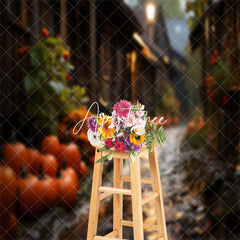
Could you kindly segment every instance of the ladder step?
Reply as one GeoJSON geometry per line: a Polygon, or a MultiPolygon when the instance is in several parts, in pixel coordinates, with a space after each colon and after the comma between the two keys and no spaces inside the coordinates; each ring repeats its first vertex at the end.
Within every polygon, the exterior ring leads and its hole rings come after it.
{"type": "MultiPolygon", "coordinates": [[[[143,223],[143,228],[149,230],[153,231],[157,231],[159,230],[158,225],[149,224],[143,223]]],[[[122,226],[133,227],[133,223],[132,221],[122,220],[121,219],[121,224],[122,226]]]]}
{"type": "MultiPolygon", "coordinates": [[[[152,184],[152,180],[148,178],[141,178],[141,183],[146,184],[152,184]]],[[[121,181],[130,182],[131,182],[131,181],[130,177],[126,176],[121,176],[121,181]]]]}
{"type": "Polygon", "coordinates": [[[150,195],[146,197],[142,200],[142,205],[144,205],[149,202],[158,197],[160,195],[156,192],[155,192],[150,195]]]}
{"type": "Polygon", "coordinates": [[[102,236],[96,236],[95,235],[94,240],[126,240],[128,239],[116,238],[102,236]]]}
{"type": "Polygon", "coordinates": [[[132,195],[132,194],[131,190],[127,189],[116,188],[110,187],[99,187],[99,192],[101,192],[115,194],[131,195],[132,195]]]}

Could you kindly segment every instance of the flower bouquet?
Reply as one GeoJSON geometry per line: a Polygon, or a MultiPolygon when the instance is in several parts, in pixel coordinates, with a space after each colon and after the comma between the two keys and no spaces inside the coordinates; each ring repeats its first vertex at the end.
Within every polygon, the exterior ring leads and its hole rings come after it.
{"type": "Polygon", "coordinates": [[[91,116],[88,120],[88,126],[89,128],[87,133],[90,143],[95,147],[102,147],[99,151],[103,151],[107,150],[111,152],[97,161],[98,162],[112,159],[113,151],[122,152],[129,152],[129,159],[133,162],[138,155],[144,144],[150,153],[155,143],[161,145],[165,140],[165,133],[162,125],[164,124],[164,119],[162,118],[157,122],[155,121],[155,117],[152,121],[148,116],[147,111],[144,110],[144,106],[138,102],[135,106],[130,102],[126,100],[121,100],[115,103],[113,107],[113,111],[111,116],[106,115],[102,113],[96,116],[91,116]]]}

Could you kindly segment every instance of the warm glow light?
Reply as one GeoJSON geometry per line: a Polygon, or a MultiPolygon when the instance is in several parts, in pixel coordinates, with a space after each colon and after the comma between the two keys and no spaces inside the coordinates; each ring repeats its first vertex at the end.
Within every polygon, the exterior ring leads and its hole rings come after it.
{"type": "Polygon", "coordinates": [[[147,20],[149,23],[153,23],[155,20],[156,6],[154,2],[151,1],[147,3],[146,6],[146,14],[147,20]]]}

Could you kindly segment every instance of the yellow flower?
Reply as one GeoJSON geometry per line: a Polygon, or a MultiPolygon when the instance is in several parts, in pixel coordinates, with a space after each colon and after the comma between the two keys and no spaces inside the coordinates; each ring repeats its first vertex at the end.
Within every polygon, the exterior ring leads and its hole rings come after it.
{"type": "Polygon", "coordinates": [[[110,124],[111,126],[112,120],[112,119],[107,116],[105,116],[101,117],[98,121],[98,123],[99,127],[98,130],[101,135],[101,136],[103,139],[108,138],[112,138],[114,134],[114,132],[117,130],[114,128],[109,128],[110,124]]]}
{"type": "Polygon", "coordinates": [[[139,145],[144,142],[146,138],[145,137],[144,135],[138,135],[135,133],[131,133],[130,136],[130,142],[136,145],[139,145]]]}

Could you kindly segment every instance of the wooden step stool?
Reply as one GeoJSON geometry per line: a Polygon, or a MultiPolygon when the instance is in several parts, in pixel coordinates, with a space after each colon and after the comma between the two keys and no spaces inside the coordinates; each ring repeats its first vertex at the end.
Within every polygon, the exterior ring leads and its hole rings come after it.
{"type": "MultiPolygon", "coordinates": [[[[130,163],[130,177],[123,176],[123,159],[128,159],[129,154],[124,152],[120,153],[114,151],[113,154],[114,167],[113,178],[113,187],[107,187],[101,186],[103,169],[104,162],[96,163],[94,167],[92,189],[91,198],[89,218],[87,240],[113,240],[122,239],[122,226],[133,227],[134,236],[134,240],[144,240],[144,229],[150,230],[159,232],[157,240],[168,240],[167,235],[165,217],[164,208],[160,178],[159,168],[156,147],[154,147],[153,151],[148,155],[148,152],[146,148],[142,149],[138,156],[133,163],[130,163]],[[100,201],[112,195],[113,195],[113,231],[105,236],[96,236],[97,232],[98,220],[100,201]],[[142,206],[147,203],[154,200],[155,202],[155,207],[157,218],[157,225],[148,224],[144,224],[143,221],[142,206]],[[122,220],[123,212],[123,195],[130,195],[132,198],[132,207],[133,221],[122,220]],[[141,179],[140,166],[140,157],[146,155],[149,157],[149,163],[151,175],[151,179],[141,179]],[[142,199],[141,187],[141,183],[152,185],[153,193],[145,199],[142,199]],[[131,182],[131,189],[123,189],[123,181],[127,182],[131,182]]],[[[96,147],[95,158],[95,162],[103,156],[109,153],[109,151],[100,152],[96,147]]]]}

